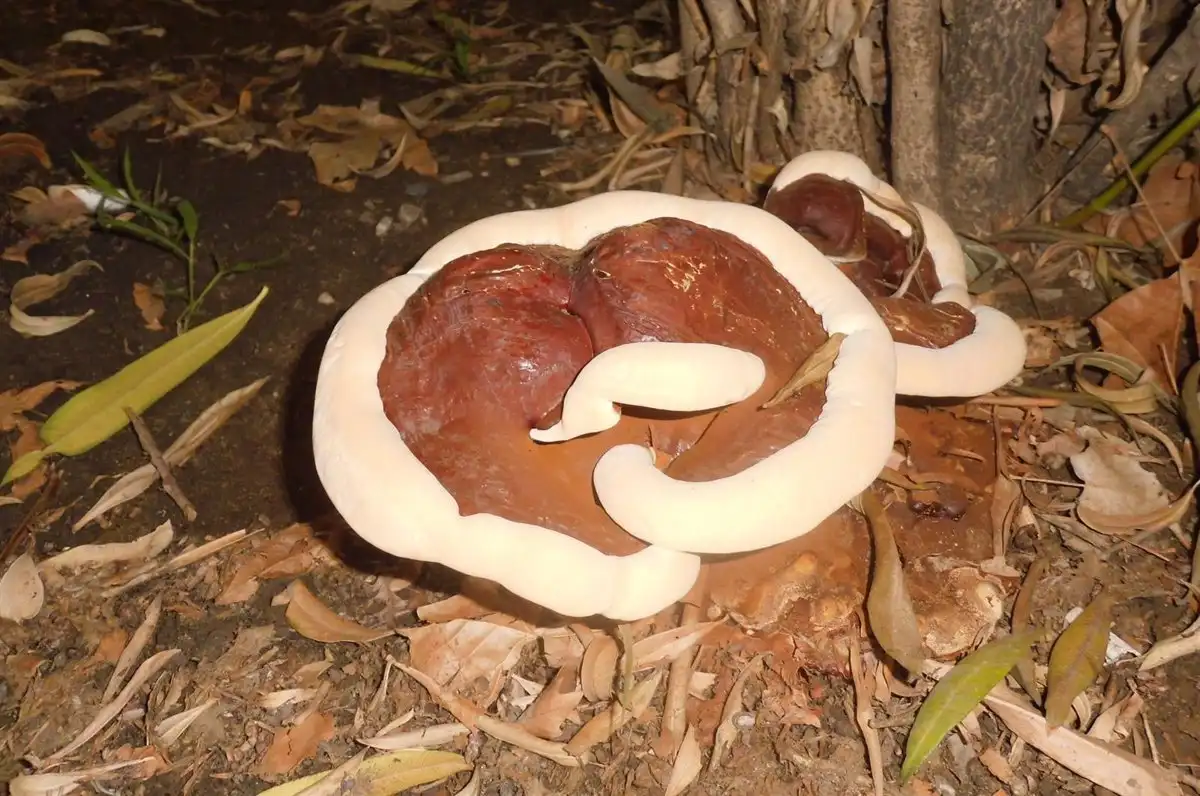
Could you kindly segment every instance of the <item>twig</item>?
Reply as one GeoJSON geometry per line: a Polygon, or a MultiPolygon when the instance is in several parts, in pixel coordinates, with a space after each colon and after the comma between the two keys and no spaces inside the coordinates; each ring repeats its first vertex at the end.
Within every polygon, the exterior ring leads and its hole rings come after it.
{"type": "Polygon", "coordinates": [[[127,405],[124,409],[138,438],[140,444],[160,477],[164,490],[177,505],[188,522],[193,522],[198,516],[197,511],[180,487],[153,436],[142,418],[127,405]]]}
{"type": "Polygon", "coordinates": [[[56,492],[60,482],[60,477],[56,468],[51,465],[48,469],[46,482],[37,497],[16,528],[10,532],[8,538],[0,551],[0,563],[6,561],[16,550],[21,543],[30,533],[36,518],[44,511],[56,492]]]}

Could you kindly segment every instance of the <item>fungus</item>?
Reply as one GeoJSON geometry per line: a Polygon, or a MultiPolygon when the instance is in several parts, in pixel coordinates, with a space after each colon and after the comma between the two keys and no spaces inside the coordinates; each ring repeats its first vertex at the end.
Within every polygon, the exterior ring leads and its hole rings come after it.
{"type": "Polygon", "coordinates": [[[952,229],[938,214],[916,202],[911,203],[920,221],[930,262],[919,261],[906,293],[925,299],[920,302],[889,296],[882,286],[892,287],[911,265],[903,246],[896,246],[895,236],[907,241],[912,237],[913,227],[902,215],[905,202],[892,186],[878,179],[863,161],[847,152],[811,151],[796,157],[779,172],[763,207],[798,229],[841,266],[870,299],[893,333],[896,343],[898,395],[939,397],[980,395],[998,389],[1020,373],[1025,359],[1025,340],[1018,326],[1005,314],[993,308],[974,304],[968,294],[965,255],[952,229]],[[850,185],[863,190],[845,191],[850,185]]]}
{"type": "Polygon", "coordinates": [[[392,555],[443,564],[468,575],[495,581],[517,595],[562,614],[630,620],[650,615],[685,595],[697,578],[700,553],[735,553],[759,549],[805,534],[872,482],[889,456],[894,439],[895,353],[890,334],[861,290],[787,224],[756,207],[623,190],[552,209],[501,214],[470,224],[434,245],[409,272],[374,289],[348,310],[328,341],[318,378],[312,435],[318,473],[334,505],[355,533],[392,555]],[[762,406],[835,333],[844,337],[828,376],[776,405],[762,406]]]}

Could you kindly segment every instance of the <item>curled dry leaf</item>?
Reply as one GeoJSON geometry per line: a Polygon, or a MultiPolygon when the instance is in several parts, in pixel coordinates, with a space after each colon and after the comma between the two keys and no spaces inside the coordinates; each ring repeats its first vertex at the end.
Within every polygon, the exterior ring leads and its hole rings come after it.
{"type": "Polygon", "coordinates": [[[586,699],[590,702],[605,702],[612,697],[618,662],[620,657],[620,650],[616,640],[606,634],[594,634],[583,655],[580,677],[582,690],[586,699]]]}
{"type": "Polygon", "coordinates": [[[735,724],[736,715],[744,709],[743,694],[745,686],[750,677],[757,674],[764,664],[765,656],[762,652],[755,655],[737,676],[723,705],[721,719],[715,733],[714,744],[709,762],[708,771],[714,771],[719,766],[741,731],[735,724]]]}
{"type": "Polygon", "coordinates": [[[315,563],[311,550],[314,540],[310,527],[303,523],[294,523],[245,553],[242,561],[223,590],[214,600],[217,605],[235,604],[250,599],[257,591],[262,581],[285,576],[295,577],[309,571],[315,563]]]}
{"type": "MultiPolygon", "coordinates": [[[[190,460],[198,448],[253,398],[257,395],[269,378],[263,377],[244,387],[231,391],[205,409],[163,453],[163,458],[171,468],[178,468],[190,460]]],[[[84,515],[72,525],[72,530],[77,531],[114,508],[137,497],[161,478],[158,471],[150,462],[119,478],[84,515]]]]}
{"type": "Polygon", "coordinates": [[[640,671],[668,663],[693,649],[712,631],[723,624],[725,620],[716,620],[709,623],[685,625],[654,634],[635,643],[632,648],[635,670],[640,671]]]}
{"type": "Polygon", "coordinates": [[[1054,68],[1073,84],[1084,85],[1095,80],[1098,75],[1087,72],[1088,7],[1084,0],[1063,0],[1051,29],[1043,38],[1047,47],[1049,59],[1054,68]]]}
{"type": "Polygon", "coordinates": [[[1072,702],[1090,686],[1104,669],[1111,621],[1112,598],[1102,591],[1061,634],[1053,646],[1049,660],[1045,706],[1046,724],[1051,729],[1064,725],[1070,717],[1072,702]]]}
{"type": "Polygon", "coordinates": [[[94,309],[77,316],[32,316],[25,312],[28,308],[54,297],[64,290],[73,280],[92,268],[102,269],[99,263],[92,260],[82,260],[56,274],[38,274],[20,279],[14,284],[10,296],[10,326],[21,335],[27,337],[49,336],[69,329],[94,314],[94,309]]]}
{"type": "Polygon", "coordinates": [[[0,619],[21,622],[31,619],[39,613],[44,604],[44,588],[37,566],[28,552],[17,557],[9,566],[0,580],[0,619]]]}
{"type": "Polygon", "coordinates": [[[549,683],[540,692],[520,718],[519,723],[534,735],[548,739],[556,739],[562,732],[562,726],[566,721],[581,722],[577,710],[584,693],[577,686],[579,671],[579,663],[575,662],[559,669],[549,683]]]}
{"type": "Polygon", "coordinates": [[[663,670],[658,670],[642,681],[637,683],[629,690],[628,707],[615,700],[605,709],[586,722],[564,747],[566,753],[576,757],[582,757],[593,747],[608,740],[619,729],[632,721],[641,720],[649,709],[662,680],[663,670]]]}
{"type": "Polygon", "coordinates": [[[105,776],[121,769],[141,764],[141,759],[120,761],[97,767],[70,772],[24,775],[19,775],[7,783],[10,796],[63,796],[77,791],[81,783],[102,780],[105,776]]]}
{"type": "Polygon", "coordinates": [[[15,132],[0,133],[0,168],[28,159],[32,159],[44,168],[51,168],[51,161],[42,141],[31,134],[15,132]]]}
{"type": "Polygon", "coordinates": [[[161,288],[155,288],[140,282],[133,285],[133,300],[141,315],[146,328],[152,331],[163,331],[164,327],[161,322],[165,314],[165,306],[163,293],[161,288]]]}
{"type": "Polygon", "coordinates": [[[314,710],[297,724],[275,733],[274,738],[255,770],[256,774],[269,776],[289,773],[299,764],[315,754],[320,744],[334,736],[334,721],[332,716],[314,710]]]}
{"type": "Polygon", "coordinates": [[[1200,651],[1200,617],[1195,622],[1181,633],[1175,636],[1157,641],[1147,652],[1143,657],[1139,665],[1139,671],[1147,671],[1186,655],[1200,651]]]}
{"type": "Polygon", "coordinates": [[[289,624],[298,632],[307,638],[325,643],[348,642],[363,644],[392,635],[392,631],[385,629],[371,629],[338,615],[317,598],[302,582],[297,580],[289,586],[290,600],[285,616],[289,624]]]}
{"type": "Polygon", "coordinates": [[[1024,632],[996,639],[974,651],[961,660],[942,677],[922,703],[908,736],[900,779],[907,780],[915,773],[951,730],[978,705],[994,686],[1001,682],[1021,658],[1028,655],[1037,635],[1035,631],[1024,632]]]}
{"type": "Polygon", "coordinates": [[[101,698],[101,702],[108,702],[117,692],[121,685],[125,675],[152,639],[160,619],[162,606],[162,596],[160,593],[152,602],[143,621],[139,626],[117,660],[101,698]]]}
{"type": "Polygon", "coordinates": [[[178,741],[190,726],[208,710],[217,704],[217,699],[210,699],[192,708],[182,711],[159,722],[154,728],[156,743],[168,748],[178,741]]]}
{"type": "Polygon", "coordinates": [[[1064,727],[1051,730],[1046,721],[1037,711],[1022,703],[1019,696],[1002,685],[997,685],[985,699],[985,704],[1021,739],[1077,774],[1121,796],[1182,796],[1182,789],[1172,773],[1119,747],[1091,738],[1064,727]]]}
{"type": "Polygon", "coordinates": [[[1110,99],[1106,94],[1107,85],[1102,84],[1101,89],[1096,98],[1096,107],[1119,111],[1133,102],[1140,92],[1144,77],[1149,68],[1142,59],[1140,54],[1147,4],[1146,0],[1116,0],[1116,10],[1121,23],[1121,33],[1117,57],[1120,63],[1121,89],[1117,96],[1110,99]]]}

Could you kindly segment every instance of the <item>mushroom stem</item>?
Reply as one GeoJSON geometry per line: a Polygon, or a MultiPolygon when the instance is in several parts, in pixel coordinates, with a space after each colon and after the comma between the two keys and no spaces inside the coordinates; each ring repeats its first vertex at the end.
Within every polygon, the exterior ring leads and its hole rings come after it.
{"type": "Polygon", "coordinates": [[[758,390],[767,375],[764,363],[754,354],[713,344],[646,341],[617,346],[599,354],[585,365],[565,395],[561,420],[546,430],[531,429],[530,437],[539,442],[560,442],[613,428],[622,416],[616,404],[676,412],[707,411],[745,400],[758,390]]]}

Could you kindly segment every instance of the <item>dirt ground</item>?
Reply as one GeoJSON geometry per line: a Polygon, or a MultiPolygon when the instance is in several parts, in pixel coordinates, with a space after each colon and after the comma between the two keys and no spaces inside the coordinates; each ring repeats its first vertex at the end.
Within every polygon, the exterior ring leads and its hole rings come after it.
{"type": "MultiPolygon", "coordinates": [[[[117,476],[143,466],[147,455],[128,429],[87,453],[55,462],[58,486],[48,506],[64,510],[28,525],[29,503],[0,506],[0,541],[32,529],[36,559],[82,544],[131,541],[170,519],[177,535],[171,553],[243,529],[271,534],[302,522],[342,563],[313,552],[299,573],[324,604],[364,625],[399,630],[420,624],[414,609],[454,593],[428,590],[450,576],[435,572],[410,585],[404,566],[372,552],[337,526],[313,468],[309,428],[317,366],[326,338],[341,313],[366,291],[409,267],[433,242],[466,223],[501,211],[564,202],[540,171],[575,151],[582,160],[567,180],[593,172],[592,142],[612,140],[592,128],[571,139],[537,123],[446,131],[429,140],[438,174],[425,176],[404,168],[341,192],[319,184],[305,154],[268,146],[254,159],[200,142],[201,132],[163,141],[162,129],[120,131],[99,147],[93,129],[144,96],[146,74],[206,75],[229,101],[264,67],[261,54],[301,45],[328,46],[334,27],[293,14],[327,12],[333,5],[315,0],[199,3],[130,4],[14,0],[5,6],[0,50],[11,63],[96,68],[118,83],[110,88],[33,93],[30,106],[0,127],[36,135],[53,161],[48,171],[33,161],[0,161],[0,191],[81,181],[72,151],[114,177],[127,149],[139,184],[149,187],[158,175],[171,195],[188,199],[199,210],[203,253],[229,262],[280,259],[274,267],[228,277],[204,300],[197,323],[246,304],[266,285],[271,292],[245,330],[229,347],[145,413],[146,424],[162,447],[178,436],[199,413],[229,392],[266,376],[266,385],[177,471],[179,484],[199,513],[190,523],[158,486],[74,533],[70,528],[117,476]],[[127,26],[162,27],[164,36],[123,33],[112,47],[58,43],[64,32],[84,28],[112,33],[127,26]],[[408,229],[396,219],[413,205],[420,217],[408,229]]],[[[371,643],[323,643],[296,632],[281,602],[292,577],[262,578],[248,600],[217,602],[241,560],[235,550],[113,597],[100,597],[104,584],[68,576],[33,621],[0,625],[0,654],[8,671],[0,681],[0,780],[30,769],[16,755],[47,756],[77,736],[95,715],[120,648],[159,597],[162,611],[149,651],[180,649],[169,675],[127,705],[121,717],[67,759],[71,770],[145,755],[150,725],[202,693],[221,702],[170,750],[158,749],[150,776],[94,783],[95,792],[124,794],[257,793],[274,784],[339,765],[360,750],[356,743],[411,708],[415,727],[452,721],[426,691],[392,668],[392,688],[373,702],[389,655],[404,663],[409,642],[398,636],[371,643]],[[289,687],[325,688],[317,702],[331,729],[285,773],[265,770],[264,757],[285,727],[309,726],[305,701],[271,712],[254,703],[259,696],[289,687]],[[323,683],[292,678],[299,667],[327,661],[323,683]]],[[[57,379],[96,383],[168,339],[183,302],[167,299],[164,332],[150,329],[132,298],[137,283],[177,290],[185,280],[182,263],[156,247],[112,233],[75,231],[28,248],[27,264],[0,260],[0,294],[31,273],[54,273],[84,258],[101,264],[36,310],[49,316],[95,312],[76,327],[47,337],[23,338],[7,328],[0,332],[0,393],[57,379]]],[[[839,677],[812,672],[803,678],[804,698],[820,722],[761,722],[740,730],[725,765],[701,775],[690,794],[868,794],[871,781],[848,682],[839,677]]],[[[657,726],[634,722],[593,750],[593,765],[565,768],[476,731],[449,744],[483,773],[481,794],[661,793],[672,766],[645,751],[657,736],[657,726]]],[[[1123,602],[1114,631],[1140,649],[1185,627],[1190,615],[1176,588],[1188,578],[1188,549],[1165,534],[1148,543],[1160,559],[1129,549],[1117,555],[1141,597],[1123,602]]],[[[1113,694],[1133,681],[1146,703],[1143,714],[1163,762],[1200,767],[1199,657],[1191,655],[1140,677],[1130,670],[1112,681],[1113,694]]],[[[1028,749],[1016,777],[1005,784],[956,737],[921,774],[928,792],[962,794],[1084,792],[1093,785],[1028,749]]],[[[444,83],[383,69],[351,68],[328,58],[303,72],[297,97],[305,110],[381,98],[387,111],[444,83]]],[[[517,37],[554,25],[605,31],[639,4],[627,2],[513,2],[495,25],[516,25],[517,37]]],[[[884,764],[894,781],[908,728],[898,720],[880,731],[884,764]]],[[[19,244],[25,234],[14,202],[0,212],[0,250],[19,244]]],[[[979,737],[1008,756],[1013,742],[993,715],[981,715],[979,737]]],[[[411,792],[457,794],[472,776],[464,770],[411,792]]],[[[515,671],[540,683],[553,671],[529,650],[515,671]]],[[[546,87],[525,90],[522,102],[580,95],[545,78],[546,87]]],[[[511,80],[532,80],[550,55],[513,66],[511,80]]],[[[1063,607],[1087,602],[1088,588],[1077,584],[1056,597],[1063,607]]],[[[44,419],[70,395],[58,391],[32,414],[44,419]]],[[[351,26],[346,42],[369,36],[369,26],[351,26]]],[[[462,19],[483,11],[461,2],[453,10],[462,19]]],[[[1065,584],[1079,572],[1059,567],[1052,578],[1065,584]]],[[[406,57],[401,25],[391,57],[406,57]]]]}

